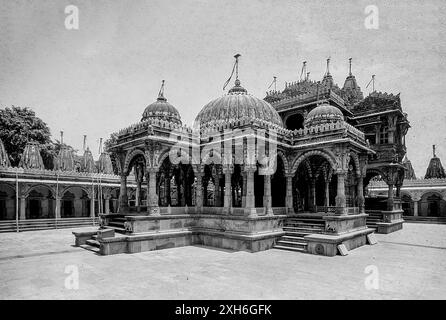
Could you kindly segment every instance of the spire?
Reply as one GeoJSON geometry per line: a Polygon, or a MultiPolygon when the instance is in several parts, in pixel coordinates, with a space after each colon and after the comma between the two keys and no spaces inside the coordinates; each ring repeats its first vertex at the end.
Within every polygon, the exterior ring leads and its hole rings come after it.
{"type": "Polygon", "coordinates": [[[164,90],[165,80],[162,80],[162,82],[159,92],[157,100],[160,101],[167,101],[167,100],[164,96],[164,90]]]}
{"type": "Polygon", "coordinates": [[[60,131],[60,143],[62,146],[63,142],[63,131],[60,131]]]}
{"type": "Polygon", "coordinates": [[[300,76],[300,81],[305,80],[305,78],[302,78],[306,76],[307,68],[306,66],[307,62],[308,61],[303,61],[303,63],[300,76]]]}
{"type": "Polygon", "coordinates": [[[84,153],[86,149],[86,141],[87,135],[83,135],[83,149],[84,153]]]}
{"type": "Polygon", "coordinates": [[[0,167],[9,167],[10,165],[9,158],[3,143],[1,139],[0,140],[0,167]]]}
{"type": "Polygon", "coordinates": [[[330,64],[330,58],[327,58],[326,63],[326,76],[330,76],[329,66],[330,64]]]}
{"type": "Polygon", "coordinates": [[[225,83],[223,87],[223,91],[229,83],[235,72],[236,78],[235,82],[235,86],[228,91],[229,94],[246,94],[247,90],[241,86],[240,80],[238,78],[238,70],[239,60],[240,54],[236,54],[234,57],[235,61],[231,74],[229,78],[225,83]]]}
{"type": "Polygon", "coordinates": [[[431,159],[425,175],[425,179],[440,178],[446,178],[446,174],[443,167],[440,159],[436,155],[436,148],[434,144],[433,147],[433,156],[431,159]]]}
{"type": "Polygon", "coordinates": [[[352,76],[352,58],[349,58],[349,76],[352,76]]]}
{"type": "Polygon", "coordinates": [[[330,58],[327,58],[326,67],[326,72],[323,78],[322,83],[325,86],[330,88],[332,87],[334,83],[333,84],[333,79],[330,73],[329,67],[330,65],[330,58]]]}
{"type": "Polygon", "coordinates": [[[33,141],[27,143],[24,150],[20,160],[19,167],[21,167],[27,169],[38,169],[42,170],[45,169],[42,158],[40,154],[40,148],[38,143],[33,141]]]}

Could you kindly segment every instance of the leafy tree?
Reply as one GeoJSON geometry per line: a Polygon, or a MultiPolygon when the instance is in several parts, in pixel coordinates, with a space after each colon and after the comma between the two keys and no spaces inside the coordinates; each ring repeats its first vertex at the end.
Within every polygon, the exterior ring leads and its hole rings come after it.
{"type": "Polygon", "coordinates": [[[53,169],[54,160],[61,146],[60,141],[52,142],[50,130],[46,123],[38,117],[32,109],[13,106],[10,108],[0,109],[0,138],[3,142],[10,159],[11,165],[16,166],[19,164],[21,156],[28,141],[35,141],[39,143],[41,148],[41,156],[47,169],[53,169]]]}

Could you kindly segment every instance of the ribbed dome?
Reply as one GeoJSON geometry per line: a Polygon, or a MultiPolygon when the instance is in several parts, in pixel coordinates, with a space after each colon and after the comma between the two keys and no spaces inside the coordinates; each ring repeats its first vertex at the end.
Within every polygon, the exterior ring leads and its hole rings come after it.
{"type": "Polygon", "coordinates": [[[158,119],[168,121],[177,124],[181,125],[182,124],[180,115],[178,111],[174,106],[167,102],[167,99],[165,98],[163,93],[164,89],[164,79],[162,85],[162,86],[157,99],[155,102],[146,107],[141,120],[142,121],[150,119],[158,119]]]}
{"type": "Polygon", "coordinates": [[[197,116],[195,122],[200,124],[201,128],[209,127],[218,124],[222,124],[247,117],[253,119],[263,120],[284,127],[281,118],[275,109],[267,102],[257,98],[247,93],[246,89],[240,86],[240,81],[237,79],[233,88],[229,90],[228,94],[214,100],[205,105],[197,116]]]}
{"type": "Polygon", "coordinates": [[[88,147],[87,148],[85,151],[81,161],[81,168],[83,172],[94,173],[97,171],[96,168],[92,153],[91,152],[88,147]]]}
{"type": "Polygon", "coordinates": [[[337,108],[328,104],[323,104],[318,106],[309,112],[305,120],[305,125],[310,126],[319,124],[335,122],[344,120],[344,117],[340,109],[337,108]]]}

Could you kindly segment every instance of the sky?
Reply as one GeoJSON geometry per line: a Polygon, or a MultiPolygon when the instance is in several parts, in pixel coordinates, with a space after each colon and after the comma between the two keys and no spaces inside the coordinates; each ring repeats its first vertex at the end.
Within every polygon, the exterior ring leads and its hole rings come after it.
{"type": "Polygon", "coordinates": [[[407,153],[418,176],[424,176],[432,151],[432,144],[437,145],[437,155],[446,163],[446,114],[443,95],[446,82],[446,4],[445,0],[415,1],[348,0],[344,1],[264,0],[166,0],[64,1],[0,0],[0,107],[12,106],[31,107],[48,125],[55,140],[64,130],[64,142],[82,151],[83,135],[87,135],[87,144],[97,157],[99,138],[107,139],[110,134],[139,121],[146,106],[155,101],[162,81],[166,80],[165,96],[179,111],[185,124],[192,125],[195,117],[206,103],[224,94],[222,86],[231,73],[234,54],[240,53],[239,78],[248,92],[260,98],[264,97],[273,76],[277,76],[277,88],[283,90],[285,82],[299,80],[302,61],[306,60],[311,80],[322,80],[327,57],[331,58],[330,72],[341,87],[348,73],[348,58],[353,58],[353,73],[366,96],[371,89],[366,87],[372,74],[376,75],[376,90],[401,94],[402,110],[407,113],[411,126],[406,137],[407,153]],[[79,30],[65,28],[65,8],[69,5],[77,6],[79,13],[79,30]],[[375,5],[379,15],[379,29],[367,29],[364,21],[370,13],[364,11],[368,5],[375,5]]]}

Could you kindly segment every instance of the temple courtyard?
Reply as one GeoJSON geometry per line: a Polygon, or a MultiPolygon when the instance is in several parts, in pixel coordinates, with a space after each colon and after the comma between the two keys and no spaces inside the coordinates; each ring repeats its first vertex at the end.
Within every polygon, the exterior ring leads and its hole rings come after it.
{"type": "Polygon", "coordinates": [[[363,246],[350,252],[348,256],[328,257],[274,249],[255,253],[236,252],[200,246],[182,247],[141,253],[100,256],[93,252],[74,246],[73,230],[93,230],[93,228],[65,229],[0,234],[0,299],[444,299],[446,295],[446,225],[405,223],[403,230],[389,234],[375,234],[379,244],[363,246]]]}

